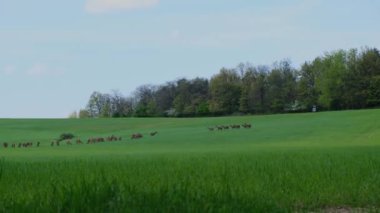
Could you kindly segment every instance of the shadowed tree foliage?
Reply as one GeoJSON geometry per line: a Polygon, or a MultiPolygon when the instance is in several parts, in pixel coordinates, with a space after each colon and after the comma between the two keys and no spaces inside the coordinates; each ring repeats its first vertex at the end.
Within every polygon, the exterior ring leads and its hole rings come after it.
{"type": "Polygon", "coordinates": [[[275,64],[274,67],[268,76],[268,91],[269,107],[272,112],[279,112],[290,111],[292,107],[295,103],[297,94],[296,93],[296,72],[291,66],[289,61],[282,61],[275,64]]]}
{"type": "Polygon", "coordinates": [[[357,93],[354,99],[360,103],[356,108],[375,107],[380,105],[380,55],[379,50],[375,49],[370,49],[366,48],[361,54],[357,62],[357,69],[359,80],[357,84],[357,93]]]}
{"type": "Polygon", "coordinates": [[[315,64],[319,62],[316,62],[312,63],[304,63],[301,68],[300,73],[300,78],[298,84],[298,99],[301,104],[302,105],[304,110],[309,109],[310,109],[314,106],[318,106],[318,100],[321,93],[317,85],[317,79],[318,81],[320,75],[318,67],[318,66],[315,64]]]}
{"type": "Polygon", "coordinates": [[[267,66],[262,66],[254,67],[250,64],[246,64],[243,69],[242,76],[242,90],[240,98],[240,106],[239,110],[244,113],[263,113],[267,111],[267,100],[268,84],[267,84],[269,69],[267,66]]]}
{"type": "Polygon", "coordinates": [[[133,104],[131,98],[127,98],[122,95],[119,91],[115,90],[114,90],[110,98],[111,98],[111,107],[112,117],[127,117],[132,116],[133,112],[133,104]]]}
{"type": "Polygon", "coordinates": [[[239,111],[239,103],[241,92],[241,79],[239,75],[235,69],[230,69],[222,68],[219,73],[211,78],[210,83],[210,92],[211,96],[210,105],[210,111],[215,114],[231,114],[239,111]]]}
{"type": "Polygon", "coordinates": [[[169,111],[173,108],[173,102],[175,98],[176,94],[176,84],[173,82],[169,82],[164,85],[159,86],[156,92],[155,91],[156,103],[157,111],[160,116],[167,116],[169,111]]]}
{"type": "Polygon", "coordinates": [[[209,83],[207,79],[197,78],[192,80],[182,79],[178,80],[176,86],[176,94],[175,98],[173,102],[174,108],[178,116],[196,116],[207,115],[209,112],[208,106],[209,92],[209,83]]]}
{"type": "Polygon", "coordinates": [[[143,85],[136,89],[135,94],[136,105],[135,112],[135,116],[140,117],[149,117],[158,116],[157,106],[155,98],[155,93],[157,89],[155,86],[149,85],[143,85]]]}

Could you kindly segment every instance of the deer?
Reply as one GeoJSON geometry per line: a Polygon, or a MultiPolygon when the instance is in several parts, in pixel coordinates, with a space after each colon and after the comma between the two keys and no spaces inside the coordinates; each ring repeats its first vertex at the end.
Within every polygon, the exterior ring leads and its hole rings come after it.
{"type": "Polygon", "coordinates": [[[138,139],[143,137],[143,135],[139,133],[135,133],[137,134],[133,134],[131,137],[131,139],[138,139]]]}

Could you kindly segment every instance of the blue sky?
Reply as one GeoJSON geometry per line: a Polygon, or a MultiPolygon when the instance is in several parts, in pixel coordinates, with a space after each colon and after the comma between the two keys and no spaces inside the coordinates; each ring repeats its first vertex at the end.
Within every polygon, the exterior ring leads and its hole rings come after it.
{"type": "Polygon", "coordinates": [[[339,49],[359,48],[365,46],[380,48],[380,2],[376,0],[346,1],[311,0],[307,1],[293,0],[284,1],[276,0],[259,1],[237,0],[70,0],[61,1],[41,0],[27,1],[23,0],[0,0],[0,95],[2,99],[0,107],[0,118],[45,118],[66,117],[71,112],[85,106],[92,91],[109,92],[115,88],[127,96],[137,87],[144,84],[160,84],[182,77],[192,78],[198,76],[208,78],[217,73],[221,67],[234,67],[241,62],[250,62],[255,65],[268,64],[288,57],[296,68],[305,61],[310,60],[328,51],[339,49]]]}

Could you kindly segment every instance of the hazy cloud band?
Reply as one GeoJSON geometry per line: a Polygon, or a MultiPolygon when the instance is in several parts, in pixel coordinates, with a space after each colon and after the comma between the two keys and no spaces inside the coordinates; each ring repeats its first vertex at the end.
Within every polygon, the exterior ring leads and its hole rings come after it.
{"type": "Polygon", "coordinates": [[[158,4],[160,0],[87,0],[86,3],[85,7],[86,11],[90,12],[91,13],[104,13],[114,11],[130,10],[135,9],[151,7],[158,4]]]}

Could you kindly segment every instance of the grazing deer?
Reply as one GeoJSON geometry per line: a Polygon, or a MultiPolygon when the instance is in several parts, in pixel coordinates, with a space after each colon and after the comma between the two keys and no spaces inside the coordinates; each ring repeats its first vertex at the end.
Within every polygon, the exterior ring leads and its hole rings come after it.
{"type": "Polygon", "coordinates": [[[155,136],[158,132],[156,130],[155,132],[151,132],[150,134],[151,136],[155,136]]]}
{"type": "Polygon", "coordinates": [[[241,125],[245,128],[251,128],[251,124],[250,124],[245,123],[241,125]]]}
{"type": "Polygon", "coordinates": [[[143,135],[139,133],[135,134],[132,134],[131,139],[139,139],[143,137],[143,135]]]}
{"type": "Polygon", "coordinates": [[[231,125],[229,126],[233,129],[239,129],[240,127],[240,125],[231,125]]]}
{"type": "Polygon", "coordinates": [[[6,143],[3,143],[3,147],[6,148],[8,147],[8,143],[4,142],[6,143]]]}

